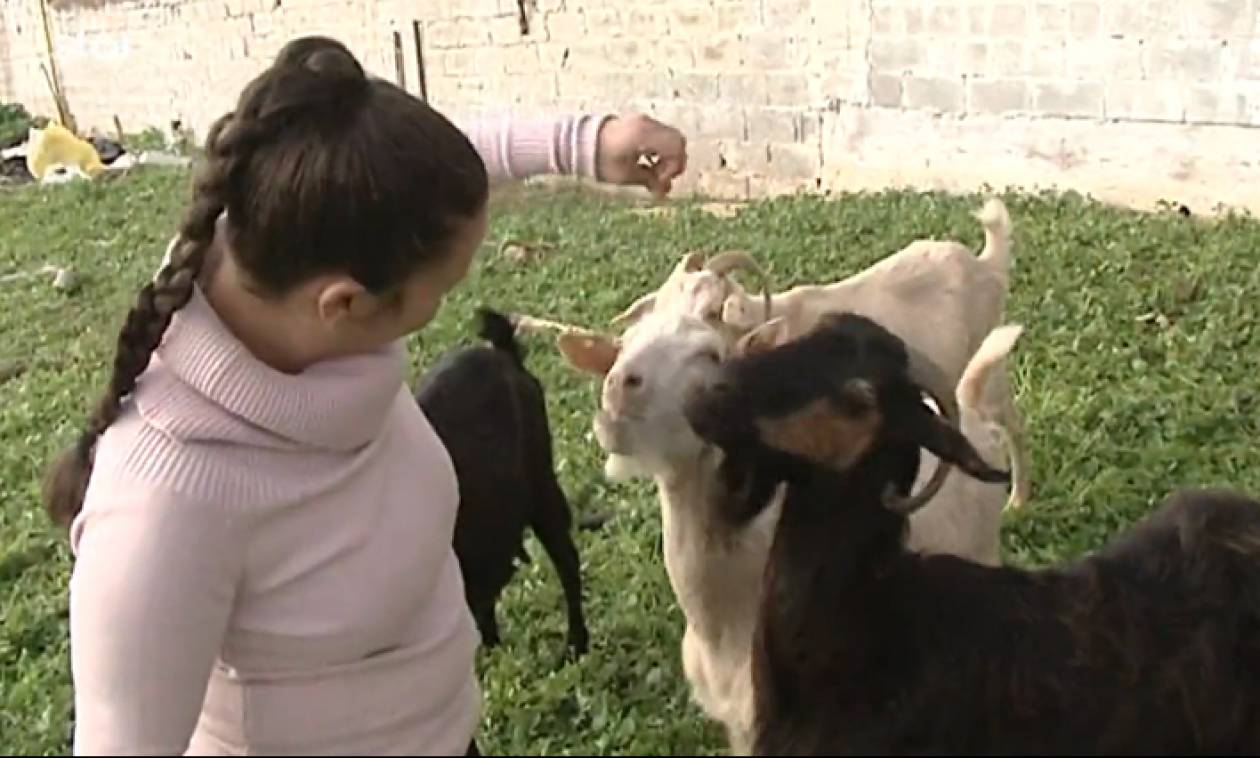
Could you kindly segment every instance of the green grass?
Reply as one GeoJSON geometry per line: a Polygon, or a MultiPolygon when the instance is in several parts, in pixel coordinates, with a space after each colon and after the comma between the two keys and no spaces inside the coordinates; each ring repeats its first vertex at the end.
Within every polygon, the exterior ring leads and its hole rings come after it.
{"type": "MultiPolygon", "coordinates": [[[[1026,416],[1033,459],[1034,502],[1004,523],[1006,558],[1025,565],[1043,564],[1093,549],[1180,485],[1228,485],[1260,493],[1256,405],[1260,357],[1256,305],[1260,300],[1260,223],[1239,217],[1214,222],[1110,210],[1075,196],[1006,196],[1016,224],[1016,271],[1010,319],[1028,326],[1013,363],[1018,400],[1026,416]]],[[[23,189],[0,194],[0,275],[49,263],[72,266],[86,277],[77,294],[61,294],[42,280],[0,283],[0,361],[21,361],[26,371],[0,384],[0,750],[12,755],[65,752],[70,691],[67,662],[66,583],[70,564],[63,538],[48,528],[37,502],[38,474],[49,455],[70,439],[99,386],[123,308],[158,261],[186,194],[186,174],[154,171],[105,185],[23,189]]],[[[597,385],[562,366],[549,339],[531,340],[528,360],[547,386],[560,477],[578,513],[611,510],[616,516],[601,532],[579,534],[594,647],[580,663],[560,668],[565,619],[554,570],[531,540],[532,565],[522,568],[500,608],[505,645],[481,659],[487,706],[480,738],[484,751],[499,753],[720,753],[721,735],[690,703],[678,656],[682,623],[663,572],[656,501],[649,487],[612,485],[601,480],[601,458],[589,432],[597,385]]],[[[470,311],[478,303],[597,326],[660,280],[686,249],[747,248],[765,262],[778,286],[840,278],[922,236],[952,236],[978,248],[982,233],[970,215],[977,198],[903,193],[824,199],[786,199],[755,204],[735,219],[718,219],[688,205],[666,218],[635,216],[624,201],[569,191],[520,193],[500,206],[477,268],[414,345],[417,369],[445,349],[471,340],[470,311]],[[556,246],[540,263],[512,264],[496,254],[504,237],[556,246]]]]}

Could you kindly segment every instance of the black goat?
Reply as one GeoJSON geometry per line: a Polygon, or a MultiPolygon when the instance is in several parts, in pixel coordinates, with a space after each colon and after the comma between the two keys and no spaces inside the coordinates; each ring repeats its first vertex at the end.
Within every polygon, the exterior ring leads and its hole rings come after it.
{"type": "Polygon", "coordinates": [[[983,481],[1006,481],[1008,474],[987,467],[952,425],[950,396],[900,340],[870,320],[848,314],[824,318],[817,329],[796,341],[748,352],[725,364],[718,380],[689,399],[685,413],[696,432],[725,451],[723,476],[752,497],[731,508],[730,519],[754,517],[759,490],[786,481],[787,491],[766,572],[754,648],[755,753],[769,755],[900,754],[1255,754],[1260,752],[1260,501],[1223,490],[1187,490],[1169,496],[1151,516],[1093,555],[1047,571],[984,567],[953,556],[909,553],[904,546],[908,515],[930,498],[933,485],[910,495],[922,448],[983,481]],[[921,390],[933,395],[947,420],[926,409],[921,390]]]}
{"type": "Polygon", "coordinates": [[[489,648],[500,643],[496,614],[497,599],[514,574],[516,557],[528,560],[523,544],[525,526],[532,528],[555,566],[563,588],[568,612],[568,646],[576,656],[587,652],[589,637],[583,614],[579,555],[570,532],[572,520],[568,502],[554,474],[551,439],[543,388],[525,367],[511,322],[499,313],[479,308],[480,334],[491,346],[469,347],[447,354],[421,378],[415,397],[449,452],[458,477],[460,500],[453,545],[461,566],[467,600],[485,643],[489,648]]]}

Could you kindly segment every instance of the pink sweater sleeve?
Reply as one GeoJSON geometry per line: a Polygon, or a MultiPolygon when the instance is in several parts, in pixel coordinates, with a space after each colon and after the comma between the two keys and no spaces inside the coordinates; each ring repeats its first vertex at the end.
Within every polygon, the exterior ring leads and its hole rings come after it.
{"type": "Polygon", "coordinates": [[[508,113],[475,119],[460,125],[484,160],[492,182],[522,179],[541,174],[567,175],[599,180],[596,169],[596,157],[599,129],[611,115],[599,116],[586,114],[576,115],[520,117],[508,113]]]}
{"type": "Polygon", "coordinates": [[[71,665],[75,691],[74,755],[180,755],[186,750],[198,720],[212,667],[219,655],[242,565],[240,546],[244,543],[226,509],[169,497],[138,485],[115,490],[129,495],[105,495],[90,503],[72,527],[71,543],[77,557],[70,583],[71,665]]]}

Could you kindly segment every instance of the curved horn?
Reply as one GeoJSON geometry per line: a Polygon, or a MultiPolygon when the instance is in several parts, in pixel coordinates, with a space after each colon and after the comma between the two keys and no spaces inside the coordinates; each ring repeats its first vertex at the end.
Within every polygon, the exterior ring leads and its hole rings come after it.
{"type": "Polygon", "coordinates": [[[720,276],[724,276],[735,270],[744,269],[756,275],[760,280],[763,299],[764,322],[769,321],[771,317],[771,295],[769,278],[765,271],[750,254],[744,251],[733,250],[716,254],[706,262],[704,268],[720,276]]]}
{"type": "MultiPolygon", "coordinates": [[[[909,362],[908,372],[910,379],[927,393],[939,406],[942,415],[948,423],[955,425],[959,424],[959,412],[953,391],[942,369],[924,354],[906,345],[909,362]]],[[[904,497],[890,490],[884,494],[884,502],[887,507],[896,512],[909,515],[925,505],[941,490],[952,467],[947,461],[938,458],[938,463],[930,479],[921,491],[904,497]]]]}

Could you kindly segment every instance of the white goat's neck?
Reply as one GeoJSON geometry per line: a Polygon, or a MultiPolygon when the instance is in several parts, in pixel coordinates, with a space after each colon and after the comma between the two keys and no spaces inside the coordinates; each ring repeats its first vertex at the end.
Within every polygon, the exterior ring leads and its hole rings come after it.
{"type": "Polygon", "coordinates": [[[688,462],[677,462],[672,470],[656,477],[661,507],[665,564],[672,587],[690,627],[715,645],[721,645],[725,639],[736,647],[751,642],[764,569],[780,507],[781,493],[776,493],[775,500],[761,515],[743,527],[734,527],[718,512],[722,500],[729,496],[718,474],[719,453],[710,448],[688,462]]]}

